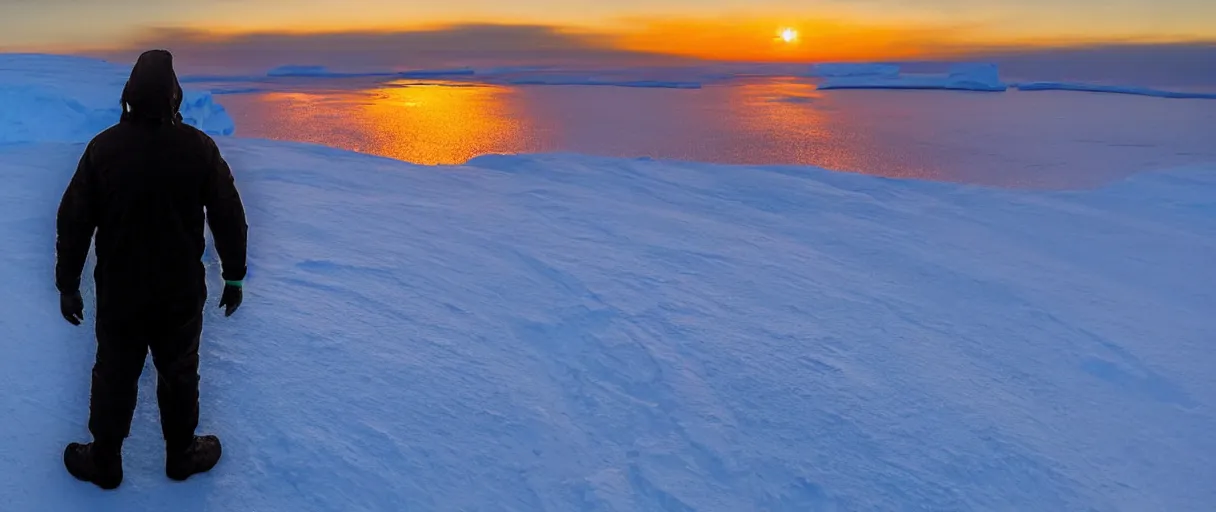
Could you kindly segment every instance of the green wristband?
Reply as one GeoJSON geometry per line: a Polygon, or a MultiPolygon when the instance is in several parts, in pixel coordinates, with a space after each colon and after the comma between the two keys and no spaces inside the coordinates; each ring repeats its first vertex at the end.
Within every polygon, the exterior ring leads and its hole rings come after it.
{"type": "Polygon", "coordinates": [[[241,288],[243,287],[243,281],[230,281],[226,280],[224,281],[225,285],[241,288]]]}

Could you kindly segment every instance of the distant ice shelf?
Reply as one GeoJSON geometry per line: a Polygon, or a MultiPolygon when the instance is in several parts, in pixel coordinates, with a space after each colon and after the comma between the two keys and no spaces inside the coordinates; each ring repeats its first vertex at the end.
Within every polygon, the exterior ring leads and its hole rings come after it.
{"type": "Polygon", "coordinates": [[[881,77],[890,78],[897,77],[900,73],[900,66],[896,64],[868,63],[821,63],[812,66],[810,76],[830,78],[835,77],[881,77]]]}
{"type": "MultiPolygon", "coordinates": [[[[998,67],[994,64],[976,63],[958,63],[951,66],[949,72],[944,74],[913,74],[909,73],[883,74],[848,74],[842,70],[826,79],[818,86],[821,90],[844,89],[918,89],[999,92],[1007,90],[1007,85],[1000,80],[998,67]]],[[[866,67],[859,67],[858,70],[864,71],[866,67]]]]}
{"type": "Polygon", "coordinates": [[[1097,84],[1062,82],[1039,81],[1013,84],[1020,91],[1068,91],[1091,92],[1136,95],[1177,99],[1216,99],[1216,93],[1170,91],[1145,87],[1097,84]]]}
{"type": "Polygon", "coordinates": [[[652,80],[619,80],[572,76],[574,77],[524,77],[507,79],[502,82],[512,85],[558,85],[581,86],[605,86],[643,88],[679,89],[700,89],[703,85],[699,82],[652,80]]]}
{"type": "Polygon", "coordinates": [[[334,71],[325,66],[307,65],[286,65],[270,69],[266,74],[269,77],[295,77],[328,78],[373,77],[428,78],[451,76],[470,76],[475,74],[475,70],[466,68],[454,69],[420,70],[392,71],[334,71]]]}

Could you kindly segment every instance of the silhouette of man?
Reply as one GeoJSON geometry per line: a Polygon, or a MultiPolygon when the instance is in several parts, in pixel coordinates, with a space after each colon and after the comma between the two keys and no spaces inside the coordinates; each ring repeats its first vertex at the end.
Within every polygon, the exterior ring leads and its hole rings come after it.
{"type": "Polygon", "coordinates": [[[56,284],[61,296],[61,311],[66,321],[79,326],[85,316],[79,285],[92,240],[96,232],[96,358],[92,373],[89,427],[93,443],[67,445],[63,463],[72,475],[107,490],[117,488],[123,480],[121,447],[129,432],[137,396],[139,378],[149,349],[158,374],[157,395],[166,450],[166,476],[179,481],[212,469],[221,457],[221,444],[215,436],[195,436],[199,415],[199,346],[206,295],[204,256],[204,222],[210,224],[225,283],[220,305],[230,317],[242,303],[246,263],[247,228],[244,209],[229,168],[211,137],[183,123],[179,110],[183,97],[169,52],[156,50],[141,54],[122,93],[123,112],[119,123],[96,136],[87,146],[58,210],[56,284]]]}

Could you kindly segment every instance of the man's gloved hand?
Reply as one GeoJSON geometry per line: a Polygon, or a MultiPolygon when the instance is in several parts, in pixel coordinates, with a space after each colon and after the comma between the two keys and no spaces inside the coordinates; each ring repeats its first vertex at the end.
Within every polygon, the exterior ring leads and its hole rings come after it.
{"type": "Polygon", "coordinates": [[[237,311],[243,301],[243,282],[239,281],[225,281],[225,284],[219,306],[225,309],[225,316],[229,317],[237,311]]]}
{"type": "Polygon", "coordinates": [[[73,325],[78,326],[82,323],[84,316],[84,306],[82,296],[78,290],[73,292],[60,294],[60,303],[61,313],[65,320],[73,325]]]}

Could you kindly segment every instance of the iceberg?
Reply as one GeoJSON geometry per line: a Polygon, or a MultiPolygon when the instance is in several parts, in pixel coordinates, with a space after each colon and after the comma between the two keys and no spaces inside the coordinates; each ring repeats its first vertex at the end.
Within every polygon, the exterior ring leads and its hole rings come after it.
{"type": "Polygon", "coordinates": [[[1044,91],[1053,90],[1107,93],[1137,95],[1176,99],[1216,99],[1216,93],[1170,91],[1145,87],[1062,82],[1053,82],[1042,81],[1038,82],[1026,82],[1014,84],[1017,89],[1023,91],[1044,91]]]}
{"type": "Polygon", "coordinates": [[[180,109],[184,122],[193,126],[211,135],[232,135],[235,130],[235,124],[226,110],[215,101],[212,92],[187,89],[184,92],[183,103],[180,109]]]}
{"type": "Polygon", "coordinates": [[[984,91],[1003,91],[1007,89],[1007,85],[1000,80],[998,65],[989,63],[957,63],[951,65],[947,77],[951,85],[955,88],[984,91]]]}
{"type": "MultiPolygon", "coordinates": [[[[119,99],[130,69],[100,60],[78,57],[19,54],[0,54],[0,143],[28,141],[85,141],[117,122],[121,114],[119,99]]],[[[181,112],[185,121],[211,135],[232,135],[235,129],[233,121],[223,107],[215,102],[210,92],[185,88],[181,112]]]]}
{"type": "Polygon", "coordinates": [[[1007,90],[1007,85],[1000,80],[997,65],[980,63],[959,63],[951,65],[947,74],[922,74],[902,73],[895,75],[844,75],[827,78],[819,85],[819,89],[827,90],[838,89],[925,89],[999,92],[1007,90]]]}

